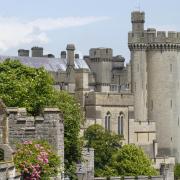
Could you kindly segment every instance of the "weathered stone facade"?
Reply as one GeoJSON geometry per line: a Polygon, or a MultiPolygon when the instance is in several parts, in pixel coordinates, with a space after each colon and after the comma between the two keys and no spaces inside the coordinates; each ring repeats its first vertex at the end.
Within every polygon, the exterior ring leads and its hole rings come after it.
{"type": "MultiPolygon", "coordinates": [[[[15,169],[13,163],[12,154],[15,149],[18,142],[22,142],[28,140],[45,140],[49,142],[60,157],[61,159],[61,169],[63,173],[64,161],[64,127],[62,114],[60,113],[59,109],[55,108],[45,108],[42,115],[37,117],[28,116],[25,108],[6,108],[1,101],[0,106],[0,128],[1,132],[0,145],[0,149],[2,153],[4,163],[0,163],[0,174],[4,173],[4,178],[9,177],[15,177],[15,169]],[[9,174],[8,177],[5,173],[10,173],[9,174]]],[[[61,174],[56,178],[61,180],[61,174]]]]}
{"type": "MultiPolygon", "coordinates": [[[[32,48],[32,57],[29,57],[29,52],[21,49],[19,52],[19,56],[15,57],[0,56],[0,62],[7,58],[18,59],[24,64],[35,68],[44,67],[53,77],[55,81],[54,87],[59,90],[66,90],[76,96],[83,109],[86,116],[86,122],[84,128],[85,130],[89,125],[97,123],[109,130],[124,136],[124,144],[133,143],[140,146],[154,159],[156,159],[155,163],[156,168],[160,168],[164,155],[167,163],[174,163],[173,155],[179,162],[180,146],[179,140],[180,136],[180,109],[180,81],[180,60],[180,33],[172,32],[157,32],[152,28],[144,29],[145,17],[144,12],[134,11],[131,16],[132,30],[128,35],[128,44],[131,54],[129,65],[124,65],[125,59],[120,55],[113,55],[113,50],[110,48],[91,48],[88,56],[84,56],[84,59],[80,59],[78,55],[75,56],[75,46],[72,44],[67,45],[66,51],[61,51],[61,58],[54,58],[53,55],[43,55],[43,48],[36,47],[32,48]]],[[[34,138],[40,138],[41,134],[45,133],[46,138],[46,132],[39,128],[42,124],[46,130],[46,119],[40,120],[30,116],[26,121],[26,130],[23,129],[21,118],[18,117],[18,112],[14,113],[10,112],[9,118],[17,119],[11,127],[10,136],[10,140],[14,140],[13,138],[17,137],[22,139],[27,133],[34,138]],[[14,127],[19,128],[17,135],[14,127]]],[[[53,127],[53,122],[49,124],[53,127]]],[[[44,118],[47,116],[45,112],[44,118]]]]}
{"type": "Polygon", "coordinates": [[[64,155],[64,130],[63,119],[59,109],[55,108],[45,108],[43,112],[42,116],[35,117],[27,115],[26,109],[22,108],[7,108],[8,133],[9,139],[9,143],[14,150],[15,148],[16,143],[28,140],[44,140],[48,141],[57,152],[57,153],[61,158],[61,159],[63,165],[64,155]]]}

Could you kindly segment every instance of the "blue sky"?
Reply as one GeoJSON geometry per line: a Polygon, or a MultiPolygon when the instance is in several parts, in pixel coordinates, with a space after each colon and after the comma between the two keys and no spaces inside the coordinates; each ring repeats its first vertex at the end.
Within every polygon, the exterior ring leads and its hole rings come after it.
{"type": "Polygon", "coordinates": [[[127,45],[127,34],[131,29],[130,15],[132,10],[137,10],[140,3],[140,9],[146,13],[146,23],[145,27],[154,27],[160,30],[175,30],[180,31],[180,12],[179,14],[180,0],[174,0],[168,1],[160,0],[91,0],[15,0],[0,0],[1,7],[0,14],[0,54],[11,55],[17,55],[17,49],[22,48],[29,49],[33,46],[43,46],[45,53],[52,53],[59,56],[61,50],[65,49],[67,43],[75,43],[77,51],[83,55],[86,55],[91,47],[111,47],[114,51],[114,55],[120,54],[125,56],[127,62],[129,59],[129,51],[127,45]]]}

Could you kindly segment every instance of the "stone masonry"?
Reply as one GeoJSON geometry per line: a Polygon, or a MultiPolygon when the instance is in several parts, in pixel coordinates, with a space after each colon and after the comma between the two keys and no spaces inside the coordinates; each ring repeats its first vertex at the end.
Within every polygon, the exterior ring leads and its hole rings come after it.
{"type": "Polygon", "coordinates": [[[32,117],[34,116],[28,116],[25,108],[7,108],[8,132],[9,130],[9,144],[13,147],[11,148],[15,149],[15,144],[26,140],[45,140],[49,142],[54,148],[57,152],[58,154],[61,158],[62,163],[63,163],[64,157],[64,131],[63,118],[58,108],[45,108],[43,112],[42,116],[32,117]]]}

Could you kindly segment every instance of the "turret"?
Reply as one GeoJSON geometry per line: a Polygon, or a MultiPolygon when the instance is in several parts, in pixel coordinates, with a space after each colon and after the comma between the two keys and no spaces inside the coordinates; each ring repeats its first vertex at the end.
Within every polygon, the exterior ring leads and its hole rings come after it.
{"type": "Polygon", "coordinates": [[[90,49],[90,55],[91,67],[95,67],[92,70],[95,75],[96,79],[96,90],[102,92],[109,92],[110,90],[112,65],[112,55],[113,53],[111,48],[94,48],[90,49]]]}
{"type": "Polygon", "coordinates": [[[134,94],[135,121],[147,121],[147,70],[146,49],[146,44],[144,44],[144,28],[145,16],[144,12],[143,12],[136,11],[131,13],[132,30],[129,34],[128,44],[129,42],[129,48],[131,52],[132,68],[132,79],[131,83],[132,91],[134,94]]]}
{"type": "Polygon", "coordinates": [[[135,11],[131,13],[132,30],[135,34],[136,32],[140,33],[138,32],[143,32],[144,30],[145,17],[145,13],[143,12],[135,11]]]}
{"type": "Polygon", "coordinates": [[[75,45],[73,44],[68,44],[66,49],[67,51],[67,65],[70,66],[74,66],[74,60],[75,56],[74,58],[75,45]]]}

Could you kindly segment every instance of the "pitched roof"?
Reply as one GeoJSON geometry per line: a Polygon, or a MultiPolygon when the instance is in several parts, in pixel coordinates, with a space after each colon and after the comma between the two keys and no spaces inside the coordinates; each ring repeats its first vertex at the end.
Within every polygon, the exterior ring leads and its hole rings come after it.
{"type": "MultiPolygon", "coordinates": [[[[47,71],[51,71],[55,72],[60,71],[66,71],[67,59],[54,58],[40,57],[33,57],[15,56],[0,56],[0,62],[4,61],[6,59],[18,60],[23,64],[28,66],[37,68],[44,67],[47,71]]],[[[78,69],[83,68],[87,69],[91,70],[90,69],[86,62],[82,59],[75,59],[75,68],[78,69]]]]}

